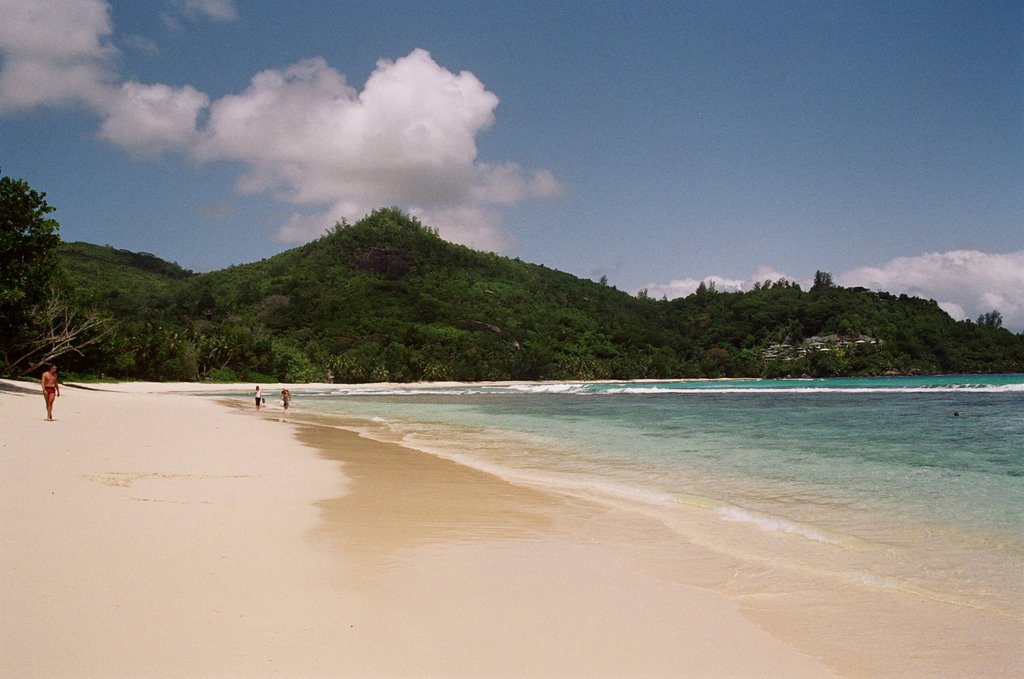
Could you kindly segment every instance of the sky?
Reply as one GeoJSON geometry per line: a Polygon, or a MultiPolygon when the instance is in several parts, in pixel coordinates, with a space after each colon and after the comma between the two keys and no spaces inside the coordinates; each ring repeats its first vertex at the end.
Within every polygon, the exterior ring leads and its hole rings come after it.
{"type": "Polygon", "coordinates": [[[755,282],[785,278],[808,287],[817,270],[830,272],[837,283],[934,299],[957,320],[998,309],[1009,329],[1024,331],[1024,0],[976,2],[737,1],[391,2],[384,0],[0,0],[0,171],[45,192],[63,239],[149,252],[198,272],[255,261],[316,238],[341,219],[353,223],[378,207],[400,207],[450,240],[659,298],[685,296],[705,279],[721,290],[751,289],[755,282]]]}

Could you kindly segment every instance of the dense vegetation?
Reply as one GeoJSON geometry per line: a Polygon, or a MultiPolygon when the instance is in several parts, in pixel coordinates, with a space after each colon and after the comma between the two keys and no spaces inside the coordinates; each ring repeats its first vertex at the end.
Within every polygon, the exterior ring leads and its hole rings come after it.
{"type": "Polygon", "coordinates": [[[152,256],[80,243],[64,244],[58,249],[68,279],[88,303],[112,316],[111,332],[86,353],[65,357],[63,366],[81,374],[158,380],[337,381],[342,382],[440,380],[561,379],[617,379],[685,377],[880,374],[887,372],[1024,372],[1024,337],[1000,328],[998,313],[975,322],[955,322],[932,301],[837,286],[822,272],[809,292],[788,281],[767,281],[748,292],[720,292],[704,285],[689,297],[670,301],[631,296],[612,287],[553,270],[452,244],[400,211],[379,210],[355,225],[341,224],[317,240],[263,261],[197,275],[152,256]],[[793,347],[814,336],[831,336],[827,348],[780,355],[767,350],[778,345],[793,347]]]}
{"type": "Polygon", "coordinates": [[[83,355],[84,350],[96,344],[112,330],[112,321],[94,308],[82,303],[75,290],[62,276],[57,249],[61,242],[58,234],[59,224],[49,216],[55,209],[45,201],[45,194],[32,189],[26,182],[3,176],[0,180],[0,375],[16,375],[36,372],[45,363],[69,354],[83,355]]]}
{"type": "Polygon", "coordinates": [[[1024,337],[1003,330],[998,310],[981,315],[977,323],[953,321],[932,301],[835,286],[827,273],[819,272],[809,292],[788,281],[764,281],[749,292],[722,293],[702,284],[694,295],[673,301],[634,297],[600,283],[453,244],[397,210],[380,210],[355,225],[341,224],[314,242],[260,262],[199,275],[151,255],[80,243],[62,244],[46,198],[22,181],[0,176],[0,375],[35,374],[44,363],[59,359],[63,369],[82,375],[161,380],[334,381],[552,379],[619,379],[688,377],[877,374],[889,372],[1024,372],[1024,337]]]}

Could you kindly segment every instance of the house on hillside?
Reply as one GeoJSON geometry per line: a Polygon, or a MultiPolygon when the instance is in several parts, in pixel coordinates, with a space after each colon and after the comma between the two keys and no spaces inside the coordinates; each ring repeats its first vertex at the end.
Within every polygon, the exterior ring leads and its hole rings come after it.
{"type": "Polygon", "coordinates": [[[788,361],[803,357],[816,352],[831,352],[842,349],[851,349],[859,346],[874,345],[879,343],[878,339],[866,335],[850,336],[832,334],[820,336],[812,336],[797,344],[783,343],[773,343],[762,351],[762,359],[769,361],[788,361]]]}

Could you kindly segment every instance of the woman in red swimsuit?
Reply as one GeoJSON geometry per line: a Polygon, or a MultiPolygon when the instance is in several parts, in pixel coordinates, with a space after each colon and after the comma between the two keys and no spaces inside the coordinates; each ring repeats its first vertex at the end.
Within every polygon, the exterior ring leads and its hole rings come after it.
{"type": "Polygon", "coordinates": [[[44,398],[46,403],[47,419],[53,421],[52,411],[54,399],[60,395],[59,385],[56,376],[56,365],[50,365],[48,369],[42,374],[41,382],[44,398]]]}

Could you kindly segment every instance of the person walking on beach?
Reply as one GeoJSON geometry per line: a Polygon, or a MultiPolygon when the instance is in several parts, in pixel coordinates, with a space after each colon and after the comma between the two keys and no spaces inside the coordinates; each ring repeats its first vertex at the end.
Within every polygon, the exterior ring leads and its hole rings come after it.
{"type": "Polygon", "coordinates": [[[52,410],[54,401],[60,394],[59,386],[56,374],[56,365],[51,364],[41,377],[41,384],[46,406],[47,420],[53,421],[52,410]]]}
{"type": "Polygon", "coordinates": [[[256,409],[259,410],[261,406],[262,400],[262,395],[260,386],[257,385],[255,389],[255,393],[254,393],[256,409]]]}

